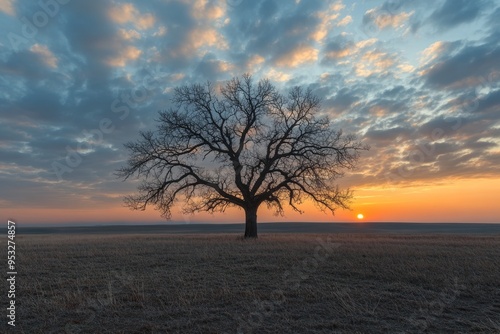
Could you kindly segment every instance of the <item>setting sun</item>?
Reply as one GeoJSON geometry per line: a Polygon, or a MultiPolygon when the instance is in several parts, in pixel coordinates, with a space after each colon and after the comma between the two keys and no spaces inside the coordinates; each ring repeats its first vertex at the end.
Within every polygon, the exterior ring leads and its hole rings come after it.
{"type": "Polygon", "coordinates": [[[357,218],[361,220],[362,219],[364,218],[364,215],[360,213],[357,215],[357,218]]]}

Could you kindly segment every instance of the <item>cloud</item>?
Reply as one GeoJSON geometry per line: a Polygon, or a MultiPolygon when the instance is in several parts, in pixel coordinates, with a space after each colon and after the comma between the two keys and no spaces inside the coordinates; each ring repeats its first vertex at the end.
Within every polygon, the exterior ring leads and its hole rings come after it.
{"type": "Polygon", "coordinates": [[[224,38],[220,35],[216,29],[204,29],[200,28],[198,29],[194,29],[190,31],[189,36],[183,48],[183,52],[189,52],[204,46],[214,46],[220,49],[225,49],[228,47],[226,42],[224,38]]]}
{"type": "Polygon", "coordinates": [[[478,0],[474,1],[462,0],[446,0],[442,6],[434,11],[428,19],[437,27],[441,29],[450,29],[462,24],[471,22],[478,18],[486,7],[492,4],[487,0],[478,0]]]}
{"type": "Polygon", "coordinates": [[[361,55],[361,61],[357,62],[354,66],[355,72],[357,76],[363,77],[367,77],[372,75],[386,72],[390,68],[394,66],[397,62],[395,56],[382,51],[374,50],[370,50],[361,55]]]}
{"type": "Polygon", "coordinates": [[[257,69],[260,66],[265,62],[265,58],[257,54],[255,55],[254,55],[249,58],[248,59],[245,64],[245,68],[247,72],[250,71],[257,69]]]}
{"type": "Polygon", "coordinates": [[[199,61],[212,49],[226,50],[229,44],[221,30],[224,26],[225,10],[225,6],[223,2],[215,1],[186,1],[182,1],[160,2],[152,4],[147,4],[150,11],[154,12],[159,26],[158,30],[153,34],[154,40],[149,39],[149,45],[154,52],[151,56],[151,61],[168,67],[180,69],[189,66],[189,62],[194,60],[199,61]]]}
{"type": "Polygon", "coordinates": [[[274,69],[271,69],[266,75],[269,79],[275,81],[280,82],[284,82],[290,80],[291,76],[291,75],[284,72],[278,71],[274,69]]]}
{"type": "Polygon", "coordinates": [[[350,89],[346,88],[342,88],[332,97],[326,100],[325,106],[332,108],[335,113],[340,113],[348,111],[351,107],[354,104],[361,100],[361,97],[354,90],[354,92],[350,89]]]}
{"type": "Polygon", "coordinates": [[[30,49],[30,51],[39,55],[44,63],[48,66],[52,68],[56,68],[58,60],[57,59],[54,55],[48,48],[47,46],[38,44],[34,44],[30,49]]]}
{"type": "Polygon", "coordinates": [[[226,1],[218,1],[216,2],[204,0],[194,0],[196,1],[189,0],[184,1],[188,4],[192,4],[191,14],[194,18],[198,19],[202,19],[215,20],[221,18],[226,15],[225,10],[226,1]]]}
{"type": "Polygon", "coordinates": [[[333,26],[341,26],[349,24],[352,20],[351,16],[347,16],[342,20],[334,24],[334,21],[336,21],[340,15],[340,11],[344,9],[345,7],[341,2],[337,2],[329,6],[326,10],[315,13],[315,15],[319,20],[315,30],[310,34],[310,38],[318,42],[322,41],[327,37],[328,33],[332,30],[333,26]]]}
{"type": "Polygon", "coordinates": [[[432,62],[420,69],[420,73],[428,86],[433,88],[462,89],[479,85],[491,81],[490,77],[494,77],[500,67],[500,47],[497,45],[484,44],[480,45],[466,45],[454,52],[455,48],[449,48],[448,52],[443,53],[432,62]]]}
{"type": "MultiPolygon", "coordinates": [[[[113,7],[109,1],[95,2],[90,1],[88,2],[70,2],[66,8],[67,22],[61,27],[63,30],[73,54],[83,58],[86,62],[87,72],[90,76],[96,75],[96,82],[106,83],[107,74],[110,74],[111,69],[110,67],[119,65],[121,59],[126,62],[127,54],[132,54],[132,48],[131,41],[121,28],[114,23],[115,18],[110,17],[107,13],[113,13],[113,7]]],[[[129,21],[131,15],[130,11],[136,8],[132,6],[123,5],[120,10],[124,12],[123,22],[129,21]]]]}
{"type": "Polygon", "coordinates": [[[386,12],[382,7],[378,7],[366,11],[363,17],[363,25],[366,26],[373,25],[379,29],[388,29],[386,28],[400,29],[404,27],[414,12],[404,12],[396,13],[386,12]]]}
{"type": "Polygon", "coordinates": [[[275,64],[280,67],[292,67],[290,68],[296,67],[302,65],[306,63],[315,62],[318,57],[318,50],[310,46],[306,45],[299,45],[288,52],[281,55],[275,60],[275,64]]]}
{"type": "Polygon", "coordinates": [[[112,20],[116,23],[120,24],[133,23],[136,28],[142,30],[152,28],[155,23],[155,18],[151,13],[141,14],[133,4],[129,3],[119,4],[110,7],[109,11],[109,15],[112,20]]]}
{"type": "Polygon", "coordinates": [[[396,67],[399,69],[403,72],[409,73],[414,71],[415,69],[416,68],[412,65],[408,64],[401,64],[396,67]]]}
{"type": "Polygon", "coordinates": [[[120,29],[119,31],[120,37],[124,39],[125,40],[130,40],[139,39],[141,38],[141,34],[135,30],[133,29],[125,30],[127,29],[120,29]]]}
{"type": "Polygon", "coordinates": [[[198,65],[195,71],[197,75],[201,76],[202,80],[217,80],[221,75],[234,69],[234,65],[226,61],[220,60],[213,54],[207,54],[204,58],[198,65]]]}
{"type": "Polygon", "coordinates": [[[358,52],[358,48],[356,46],[354,42],[342,35],[339,35],[329,41],[326,45],[323,51],[326,59],[332,60],[337,59],[343,58],[354,55],[358,52]]]}
{"type": "Polygon", "coordinates": [[[388,129],[370,129],[365,133],[365,137],[370,141],[383,142],[387,143],[394,142],[399,139],[408,139],[413,131],[412,129],[401,127],[395,127],[388,129]]]}
{"type": "Polygon", "coordinates": [[[316,43],[320,43],[325,39],[331,24],[330,20],[332,14],[326,2],[314,0],[297,2],[293,0],[276,1],[268,0],[266,1],[245,1],[238,7],[238,11],[231,11],[230,24],[224,26],[222,30],[226,39],[235,58],[234,63],[248,63],[248,59],[256,54],[268,60],[270,65],[277,64],[282,67],[290,70],[295,69],[307,64],[314,64],[319,54],[319,49],[316,43]]]}
{"type": "MultiPolygon", "coordinates": [[[[482,114],[482,119],[488,119],[494,121],[500,119],[500,90],[492,90],[487,94],[478,99],[477,104],[474,111],[477,113],[482,114]]],[[[494,85],[499,86],[499,82],[491,83],[492,87],[494,85]]]]}
{"type": "Polygon", "coordinates": [[[122,50],[121,50],[115,55],[107,60],[106,63],[110,65],[111,66],[118,67],[122,67],[126,65],[128,61],[135,60],[139,58],[142,53],[143,52],[139,49],[133,46],[127,46],[122,50]]]}
{"type": "Polygon", "coordinates": [[[345,17],[337,23],[337,26],[345,26],[349,24],[353,21],[352,17],[349,15],[345,17]]]}
{"type": "Polygon", "coordinates": [[[0,0],[0,12],[3,12],[9,15],[13,16],[15,15],[14,2],[16,0],[0,0]]]}
{"type": "Polygon", "coordinates": [[[336,60],[348,57],[353,57],[357,55],[364,49],[373,45],[377,42],[377,39],[373,38],[365,40],[362,40],[356,43],[352,40],[346,36],[341,34],[331,39],[326,45],[323,51],[326,60],[336,60]]]}
{"type": "Polygon", "coordinates": [[[421,55],[420,62],[424,64],[432,61],[441,56],[441,54],[449,48],[450,44],[442,41],[437,41],[432,44],[424,50],[421,53],[421,55]]]}

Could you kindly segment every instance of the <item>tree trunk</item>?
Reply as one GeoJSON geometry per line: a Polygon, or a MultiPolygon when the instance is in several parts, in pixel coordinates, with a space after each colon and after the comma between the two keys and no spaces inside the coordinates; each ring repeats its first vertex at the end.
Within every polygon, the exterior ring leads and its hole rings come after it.
{"type": "Polygon", "coordinates": [[[244,237],[247,238],[257,238],[257,207],[250,206],[250,207],[245,208],[245,233],[244,237]]]}

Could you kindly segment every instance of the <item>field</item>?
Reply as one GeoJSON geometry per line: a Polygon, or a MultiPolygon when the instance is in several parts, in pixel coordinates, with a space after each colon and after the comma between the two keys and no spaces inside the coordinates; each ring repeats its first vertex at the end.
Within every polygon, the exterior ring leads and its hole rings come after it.
{"type": "Polygon", "coordinates": [[[242,240],[237,234],[129,235],[20,235],[17,239],[18,278],[16,332],[25,333],[324,333],[500,333],[500,236],[352,234],[262,234],[258,240],[242,240]]]}

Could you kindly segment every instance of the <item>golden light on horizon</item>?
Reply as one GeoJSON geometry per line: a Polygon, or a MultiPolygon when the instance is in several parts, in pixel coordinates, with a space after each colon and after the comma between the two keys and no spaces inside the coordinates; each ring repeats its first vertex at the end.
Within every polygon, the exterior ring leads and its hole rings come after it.
{"type": "Polygon", "coordinates": [[[358,219],[360,220],[364,219],[364,215],[361,213],[360,212],[357,216],[358,219]]]}

